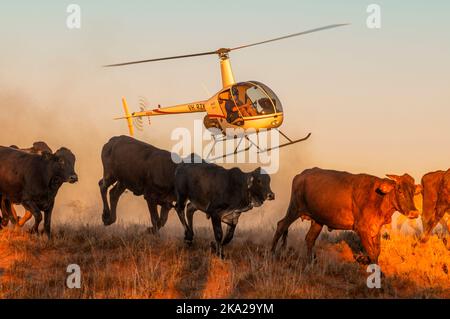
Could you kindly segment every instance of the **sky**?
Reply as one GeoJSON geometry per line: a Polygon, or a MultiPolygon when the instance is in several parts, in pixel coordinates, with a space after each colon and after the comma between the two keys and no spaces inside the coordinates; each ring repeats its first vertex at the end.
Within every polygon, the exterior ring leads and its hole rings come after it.
{"type": "MultiPolygon", "coordinates": [[[[306,168],[315,166],[377,175],[410,173],[418,182],[423,174],[438,169],[448,169],[450,161],[450,25],[448,1],[330,1],[125,1],[10,1],[2,0],[0,4],[0,100],[2,129],[0,144],[28,146],[35,140],[44,139],[55,148],[64,145],[75,151],[78,169],[85,178],[77,187],[80,196],[98,200],[96,182],[101,176],[100,149],[111,136],[127,133],[126,123],[111,120],[122,113],[120,98],[125,95],[132,110],[137,110],[140,97],[145,97],[151,106],[176,104],[205,99],[222,88],[217,56],[211,56],[109,69],[101,68],[104,64],[213,50],[267,39],[335,23],[351,23],[351,25],[235,52],[230,55],[235,78],[239,81],[256,80],[269,85],[283,102],[285,121],[281,129],[294,139],[312,131],[312,137],[306,142],[281,150],[280,172],[271,178],[282,199],[288,199],[291,179],[306,168]],[[68,29],[66,8],[71,2],[81,6],[81,29],[68,29]],[[366,24],[368,6],[373,3],[381,6],[381,29],[369,29],[366,24]]],[[[137,137],[159,147],[171,148],[170,134],[174,127],[192,127],[193,119],[203,119],[202,113],[182,116],[154,118],[137,137]]],[[[71,191],[68,186],[61,191],[68,197],[71,191]]]]}

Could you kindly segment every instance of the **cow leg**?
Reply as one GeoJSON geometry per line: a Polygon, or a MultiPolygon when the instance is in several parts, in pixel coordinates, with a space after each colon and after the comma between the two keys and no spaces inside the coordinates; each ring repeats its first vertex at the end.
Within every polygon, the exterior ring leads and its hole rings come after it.
{"type": "Polygon", "coordinates": [[[421,239],[421,243],[426,243],[428,240],[433,230],[437,225],[443,217],[447,209],[445,206],[438,206],[436,209],[434,217],[424,225],[424,233],[421,239]]]}
{"type": "Polygon", "coordinates": [[[195,206],[191,203],[190,203],[187,205],[186,212],[188,226],[192,232],[192,240],[194,235],[193,224],[193,217],[196,210],[197,210],[195,206]]]}
{"type": "Polygon", "coordinates": [[[44,212],[44,231],[48,238],[50,239],[51,237],[51,220],[52,212],[54,205],[54,200],[50,205],[44,212]]]}
{"type": "Polygon", "coordinates": [[[20,219],[17,224],[17,227],[22,227],[30,218],[31,220],[32,214],[30,211],[26,210],[24,216],[21,218],[20,219]]]}
{"type": "Polygon", "coordinates": [[[158,234],[159,226],[158,228],[159,220],[156,202],[149,197],[145,197],[149,211],[152,224],[152,227],[148,230],[155,235],[158,234]]]}
{"type": "Polygon", "coordinates": [[[116,210],[119,198],[126,188],[122,183],[118,182],[117,182],[115,186],[109,191],[111,208],[109,219],[105,224],[105,220],[104,222],[105,226],[113,224],[116,220],[116,210]]]}
{"type": "Polygon", "coordinates": [[[31,202],[24,202],[23,205],[25,208],[27,210],[31,212],[35,220],[35,222],[33,226],[30,230],[30,233],[38,233],[39,225],[42,220],[42,214],[40,210],[35,203],[31,202]]]}
{"type": "Polygon", "coordinates": [[[380,252],[380,238],[381,236],[379,231],[377,235],[376,235],[372,237],[370,234],[364,233],[360,232],[362,233],[358,233],[359,236],[361,240],[361,243],[367,255],[366,257],[362,256],[358,257],[357,261],[363,264],[373,263],[374,264],[378,264],[378,259],[380,252]]]}
{"type": "Polygon", "coordinates": [[[446,235],[444,238],[444,244],[445,244],[447,249],[450,250],[450,216],[446,219],[447,220],[441,219],[441,223],[446,231],[446,235]]]}
{"type": "Polygon", "coordinates": [[[217,212],[210,214],[214,233],[215,239],[215,241],[216,255],[221,258],[224,258],[222,241],[223,235],[221,220],[218,216],[217,212]]]}
{"type": "Polygon", "coordinates": [[[5,206],[9,216],[9,219],[13,225],[17,224],[18,220],[17,214],[15,209],[11,202],[9,200],[5,200],[5,206]]]}
{"type": "Polygon", "coordinates": [[[321,231],[323,227],[323,225],[321,225],[312,220],[310,228],[307,234],[306,235],[305,239],[307,247],[307,258],[309,262],[313,262],[313,248],[316,240],[320,234],[321,231]]]}
{"type": "Polygon", "coordinates": [[[10,217],[6,208],[6,205],[5,200],[2,196],[1,200],[1,204],[2,218],[1,223],[4,227],[8,225],[9,219],[10,217]]]}
{"type": "Polygon", "coordinates": [[[222,246],[224,246],[231,242],[232,238],[233,238],[234,234],[237,224],[233,224],[231,225],[227,225],[227,231],[225,236],[222,242],[222,246]]]}
{"type": "Polygon", "coordinates": [[[187,224],[185,216],[185,209],[187,198],[181,194],[177,194],[176,212],[185,230],[185,235],[184,239],[186,243],[190,244],[192,242],[193,238],[193,232],[192,230],[187,224]]]}
{"type": "Polygon", "coordinates": [[[165,226],[165,225],[167,222],[169,213],[172,207],[172,205],[168,203],[164,203],[166,204],[161,205],[160,215],[158,224],[158,228],[160,229],[165,226]]]}
{"type": "Polygon", "coordinates": [[[12,224],[17,224],[18,220],[17,214],[13,204],[12,204],[10,200],[6,199],[2,199],[1,204],[1,208],[4,215],[3,217],[7,217],[2,221],[2,226],[6,226],[10,220],[12,224]]]}
{"type": "Polygon", "coordinates": [[[104,178],[100,180],[98,184],[99,184],[100,191],[103,203],[103,212],[102,219],[105,224],[109,222],[110,216],[110,211],[108,202],[107,198],[107,194],[108,188],[116,181],[113,179],[104,178]]]}
{"type": "Polygon", "coordinates": [[[276,231],[272,242],[272,246],[271,250],[273,254],[275,253],[278,242],[281,236],[283,236],[282,247],[282,249],[285,249],[287,242],[288,229],[292,223],[298,219],[301,215],[299,210],[295,209],[293,204],[291,203],[289,206],[288,210],[285,217],[278,222],[276,231]]]}

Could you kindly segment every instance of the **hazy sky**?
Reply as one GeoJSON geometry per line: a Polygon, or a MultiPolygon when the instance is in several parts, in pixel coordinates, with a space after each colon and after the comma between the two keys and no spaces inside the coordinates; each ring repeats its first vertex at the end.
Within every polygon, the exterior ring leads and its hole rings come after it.
{"type": "MultiPolygon", "coordinates": [[[[281,172],[285,178],[276,182],[288,193],[292,177],[306,168],[314,166],[377,174],[410,172],[417,180],[428,171],[450,167],[450,36],[449,1],[253,1],[10,1],[2,0],[0,7],[0,98],[2,127],[1,144],[29,144],[36,139],[46,139],[56,147],[63,144],[78,151],[78,165],[88,173],[88,167],[95,167],[93,181],[101,176],[99,157],[101,147],[111,135],[128,133],[125,123],[111,121],[113,117],[121,114],[120,97],[127,96],[131,107],[137,111],[139,96],[145,96],[152,106],[182,103],[204,98],[221,88],[218,58],[211,56],[111,69],[100,68],[104,64],[139,59],[198,52],[253,42],[330,24],[350,22],[351,26],[317,33],[236,52],[230,56],[236,80],[258,80],[268,85],[277,93],[283,104],[286,117],[282,129],[293,138],[313,132],[310,141],[281,150],[281,172]],[[66,26],[66,7],[71,3],[80,4],[82,12],[81,30],[69,30],[66,26]],[[366,7],[374,2],[381,6],[381,29],[368,29],[366,7]]],[[[193,119],[202,119],[202,114],[175,117],[155,118],[139,137],[158,146],[168,147],[171,129],[176,126],[190,127],[193,119]]]]}

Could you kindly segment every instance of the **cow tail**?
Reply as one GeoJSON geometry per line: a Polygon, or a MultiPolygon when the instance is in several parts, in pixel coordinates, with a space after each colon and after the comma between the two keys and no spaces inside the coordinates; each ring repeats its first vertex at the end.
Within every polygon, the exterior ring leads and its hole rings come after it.
{"type": "Polygon", "coordinates": [[[301,208],[300,206],[304,196],[304,190],[303,192],[304,184],[301,175],[298,175],[293,179],[291,191],[291,196],[288,209],[286,215],[286,216],[290,216],[292,218],[296,218],[293,216],[296,216],[301,208]]]}

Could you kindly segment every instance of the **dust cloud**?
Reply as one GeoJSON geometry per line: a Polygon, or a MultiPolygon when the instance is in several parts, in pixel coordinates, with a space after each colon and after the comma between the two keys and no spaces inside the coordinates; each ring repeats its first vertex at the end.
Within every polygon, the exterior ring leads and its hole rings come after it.
{"type": "MultiPolygon", "coordinates": [[[[64,184],[59,191],[55,204],[54,223],[101,224],[102,204],[98,187],[98,181],[102,177],[101,148],[112,136],[126,134],[126,123],[112,122],[112,117],[121,111],[118,102],[115,109],[100,115],[98,109],[90,113],[77,101],[69,100],[63,96],[41,99],[20,90],[0,91],[0,99],[3,111],[0,115],[2,130],[0,137],[0,145],[8,146],[14,144],[20,147],[30,147],[34,141],[43,140],[55,151],[62,146],[69,148],[76,156],[75,170],[79,176],[79,182],[75,184],[64,184]]],[[[266,202],[263,206],[243,215],[240,221],[240,228],[259,228],[272,230],[277,221],[283,216],[288,205],[292,178],[307,167],[308,142],[280,150],[280,160],[279,171],[271,176],[271,186],[276,195],[276,201],[266,202]]],[[[146,204],[142,197],[136,197],[130,193],[126,193],[120,198],[118,210],[118,223],[135,223],[149,225],[150,220],[146,204]]],[[[158,131],[158,127],[149,126],[143,133],[138,132],[138,138],[159,147],[170,150],[171,146],[170,134],[158,131]]],[[[208,225],[209,223],[201,212],[195,218],[195,225],[208,225]]],[[[179,227],[179,222],[173,210],[169,219],[169,227],[179,227]]],[[[258,164],[239,165],[244,172],[257,168],[258,164]]],[[[234,166],[226,163],[226,167],[234,166]]],[[[19,215],[22,209],[18,207],[19,215]]]]}

